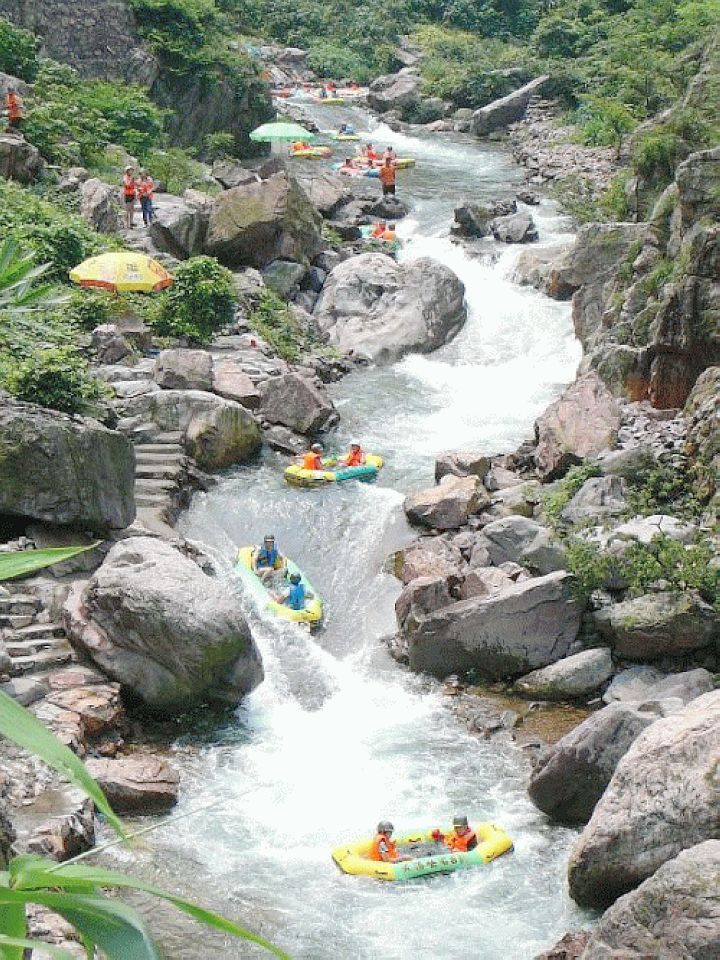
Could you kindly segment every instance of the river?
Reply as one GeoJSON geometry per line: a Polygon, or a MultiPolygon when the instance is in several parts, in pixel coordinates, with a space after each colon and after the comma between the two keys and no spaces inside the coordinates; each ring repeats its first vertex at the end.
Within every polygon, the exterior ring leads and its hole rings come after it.
{"type": "MultiPolygon", "coordinates": [[[[437,687],[392,662],[381,639],[393,631],[398,582],[383,569],[386,556],[413,538],[401,510],[404,493],[432,482],[432,462],[437,451],[455,447],[507,452],[529,435],[534,417],[572,380],[580,355],[567,308],[509,280],[518,250],[483,240],[471,256],[447,234],[457,200],[512,197],[522,180],[506,150],[457,135],[399,135],[374,125],[372,140],[418,158],[417,168],[399,174],[398,194],[412,203],[411,215],[399,224],[404,260],[428,254],[448,264],[464,280],[469,310],[468,324],[455,341],[430,356],[410,356],[395,366],[355,372],[331,389],[342,418],[336,445],[355,437],[388,459],[379,483],[301,492],[282,483],[283,458],[269,451],[255,464],[228,472],[211,492],[197,496],[179,525],[181,534],[204,543],[229,570],[235,545],[258,541],[266,531],[275,532],[281,549],[299,561],[326,601],[326,626],[312,638],[303,628],[271,622],[250,610],[267,677],[226,726],[193,736],[192,751],[179,750],[184,776],[180,812],[221,800],[217,807],[160,831],[154,842],[162,856],[191,864],[196,895],[271,939],[297,960],[409,960],[416,957],[450,960],[526,960],[586,919],[565,893],[565,865],[575,832],[549,825],[526,796],[527,761],[520,748],[470,737],[437,687]],[[391,818],[397,829],[445,821],[456,812],[501,823],[514,839],[515,852],[482,869],[395,885],[341,875],[328,856],[332,845],[370,833],[379,819],[391,818]]],[[[206,952],[177,942],[167,950],[173,958],[206,956],[236,958],[263,956],[259,948],[234,942],[206,952]]],[[[551,202],[534,209],[542,245],[565,240],[569,227],[551,202]]],[[[365,111],[315,107],[325,127],[350,120],[359,130],[371,123],[365,111]]]]}

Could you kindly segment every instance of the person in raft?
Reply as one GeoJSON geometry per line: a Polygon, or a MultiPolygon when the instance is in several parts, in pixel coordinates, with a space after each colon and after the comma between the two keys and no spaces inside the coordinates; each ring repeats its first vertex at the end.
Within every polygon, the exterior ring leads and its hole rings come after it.
{"type": "Polygon", "coordinates": [[[388,242],[394,242],[397,238],[394,223],[389,223],[387,229],[383,233],[381,239],[388,242]]]}
{"type": "Polygon", "coordinates": [[[19,130],[24,117],[23,110],[23,103],[22,99],[14,87],[9,87],[5,97],[5,106],[7,113],[9,130],[19,130]]]}
{"type": "Polygon", "coordinates": [[[256,575],[263,580],[277,572],[283,572],[285,569],[285,559],[279,552],[277,548],[274,535],[268,534],[263,539],[263,543],[255,548],[252,555],[252,568],[256,575]]]}
{"type": "Polygon", "coordinates": [[[302,457],[302,467],[306,470],[321,471],[325,469],[322,460],[323,446],[318,443],[313,443],[309,451],[305,452],[302,457]]]}
{"type": "Polygon", "coordinates": [[[380,220],[376,225],[370,235],[372,239],[382,239],[387,229],[386,221],[380,220]]]}
{"type": "Polygon", "coordinates": [[[350,444],[350,450],[346,456],[338,461],[338,465],[349,467],[362,466],[366,461],[365,454],[360,444],[355,442],[350,444]]]}
{"type": "Polygon", "coordinates": [[[369,858],[375,861],[394,863],[408,861],[412,859],[411,857],[398,854],[396,845],[391,839],[394,828],[393,824],[387,821],[381,821],[377,826],[377,830],[376,835],[373,840],[369,858]]]}
{"type": "Polygon", "coordinates": [[[394,196],[396,192],[396,170],[392,161],[388,158],[379,169],[379,178],[381,182],[383,196],[392,195],[394,196]]]}
{"type": "Polygon", "coordinates": [[[382,156],[382,160],[385,161],[389,159],[394,162],[397,158],[397,155],[391,146],[388,146],[383,152],[382,156]]]}
{"type": "Polygon", "coordinates": [[[470,827],[466,816],[456,816],[453,820],[453,830],[449,835],[444,835],[437,829],[433,831],[432,835],[434,840],[444,843],[452,852],[468,852],[474,849],[478,844],[477,836],[474,830],[470,827]]]}
{"type": "Polygon", "coordinates": [[[290,587],[284,594],[279,594],[275,596],[277,602],[287,606],[291,609],[297,611],[305,611],[306,601],[312,598],[312,594],[306,591],[304,584],[303,586],[301,575],[297,573],[292,573],[289,578],[290,587]]]}
{"type": "Polygon", "coordinates": [[[133,229],[134,225],[134,220],[135,202],[137,194],[137,184],[134,175],[134,168],[131,166],[127,166],[124,171],[122,181],[122,188],[124,209],[125,225],[127,229],[133,229]]]}

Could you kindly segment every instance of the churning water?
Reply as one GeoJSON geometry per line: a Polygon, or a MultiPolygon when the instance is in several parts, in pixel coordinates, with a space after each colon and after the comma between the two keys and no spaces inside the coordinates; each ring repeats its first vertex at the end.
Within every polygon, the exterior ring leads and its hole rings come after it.
{"type": "MultiPolygon", "coordinates": [[[[567,308],[509,281],[517,252],[483,240],[471,255],[448,239],[448,226],[457,200],[513,196],[520,177],[506,153],[458,136],[400,136],[381,126],[371,132],[375,142],[418,157],[418,168],[399,175],[399,194],[412,202],[412,213],[400,226],[404,260],[429,254],[450,266],[465,281],[469,311],[468,325],[452,344],[429,356],[412,356],[393,367],[357,372],[332,388],[342,419],[336,445],[356,436],[389,462],[378,483],[314,491],[290,489],[282,481],[283,457],[268,452],[257,464],[231,472],[211,492],[198,496],[179,526],[185,536],[203,542],[229,568],[235,547],[274,532],[281,548],[300,563],[326,601],[326,626],[312,638],[303,628],[271,622],[250,610],[265,666],[266,680],[243,704],[232,723],[195,742],[200,748],[186,763],[182,811],[219,800],[219,806],[162,830],[155,843],[168,856],[186,858],[213,906],[271,938],[298,960],[410,960],[417,957],[447,960],[520,960],[530,958],[582,918],[565,892],[565,863],[574,832],[550,826],[526,798],[527,763],[519,748],[474,739],[462,728],[436,687],[390,661],[381,639],[393,631],[398,582],[382,568],[387,555],[412,539],[401,509],[405,491],[432,483],[432,461],[438,450],[466,447],[500,453],[527,437],[534,418],[574,375],[579,356],[567,308]],[[445,821],[456,812],[501,823],[515,839],[515,852],[482,869],[395,885],[341,875],[328,857],[331,846],[370,833],[379,819],[390,818],[399,829],[445,821]]],[[[174,945],[172,957],[261,957],[258,947],[233,942],[203,953],[201,935],[194,945],[174,945]]],[[[549,203],[534,212],[541,231],[540,245],[557,242],[568,228],[549,203]]],[[[351,119],[359,128],[370,123],[364,112],[326,109],[325,126],[351,119]]]]}

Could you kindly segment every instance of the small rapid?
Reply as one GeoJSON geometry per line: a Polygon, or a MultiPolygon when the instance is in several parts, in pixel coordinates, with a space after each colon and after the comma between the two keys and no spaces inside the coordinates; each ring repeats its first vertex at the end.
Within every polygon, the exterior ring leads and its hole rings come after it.
{"type": "MultiPolygon", "coordinates": [[[[255,464],[229,472],[212,491],[196,496],[179,532],[211,549],[232,583],[231,561],[236,547],[274,531],[281,549],[299,562],[326,602],[326,623],[316,635],[248,609],[267,675],[226,726],[188,739],[195,751],[185,755],[181,811],[216,804],[202,816],[185,819],[157,834],[157,848],[191,862],[199,882],[214,893],[211,905],[273,940],[297,960],[402,960],[417,957],[451,960],[527,960],[583,918],[565,892],[565,863],[574,832],[549,825],[526,796],[527,762],[518,747],[471,737],[435,685],[392,662],[382,640],[393,631],[398,582],[387,570],[386,558],[413,538],[401,508],[406,491],[432,483],[432,460],[441,449],[460,448],[507,451],[528,435],[533,419],[573,377],[579,356],[567,308],[510,281],[518,252],[484,240],[471,255],[448,237],[455,202],[513,196],[520,179],[506,152],[459,136],[398,135],[371,121],[365,111],[316,107],[317,118],[327,127],[346,120],[370,132],[375,142],[418,157],[418,166],[399,177],[399,193],[413,205],[410,216],[399,225],[404,260],[429,255],[449,265],[465,283],[469,314],[466,327],[453,342],[430,356],[411,355],[396,366],[358,371],[331,388],[341,416],[337,446],[356,436],[388,459],[378,483],[307,491],[288,488],[281,477],[285,459],[269,451],[255,464]],[[482,869],[395,885],[341,875],[328,857],[331,846],[368,833],[379,819],[390,818],[398,829],[445,821],[456,812],[501,823],[515,840],[515,852],[482,869]]],[[[568,228],[551,203],[534,210],[544,246],[564,240],[568,228]]],[[[257,947],[230,941],[219,956],[237,959],[264,955],[257,947]]],[[[199,956],[196,945],[172,950],[176,960],[199,956]]]]}

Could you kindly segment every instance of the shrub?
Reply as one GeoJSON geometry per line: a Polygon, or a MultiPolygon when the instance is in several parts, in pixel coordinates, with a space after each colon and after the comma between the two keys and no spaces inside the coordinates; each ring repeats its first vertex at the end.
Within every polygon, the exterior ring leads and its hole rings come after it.
{"type": "Polygon", "coordinates": [[[16,26],[4,17],[0,17],[0,71],[17,77],[28,82],[34,81],[39,68],[39,60],[38,56],[39,42],[31,32],[16,26]]]}
{"type": "Polygon", "coordinates": [[[151,314],[151,321],[155,329],[161,336],[188,337],[201,343],[208,342],[213,334],[232,321],[237,300],[230,271],[219,264],[215,258],[199,255],[186,261],[176,268],[174,283],[160,299],[157,309],[151,314]]]}
{"type": "Polygon", "coordinates": [[[53,347],[37,351],[11,369],[5,378],[5,388],[16,398],[70,414],[81,413],[89,403],[100,398],[104,394],[100,383],[88,374],[88,363],[74,347],[53,347]]]}
{"type": "Polygon", "coordinates": [[[365,82],[371,79],[373,75],[372,67],[359,56],[346,46],[329,42],[319,42],[310,49],[308,60],[308,65],[318,76],[336,78],[352,78],[359,82],[365,82]]]}
{"type": "Polygon", "coordinates": [[[271,346],[279,356],[288,361],[298,360],[300,353],[299,345],[302,339],[302,334],[286,303],[273,291],[267,289],[262,291],[259,301],[248,317],[249,326],[271,346]]]}
{"type": "Polygon", "coordinates": [[[601,472],[598,466],[592,463],[586,463],[571,468],[563,479],[559,481],[554,491],[544,494],[542,503],[544,512],[548,520],[554,527],[560,523],[560,515],[562,511],[572,498],[590,478],[599,476],[601,472]]]}
{"type": "Polygon", "coordinates": [[[697,516],[701,511],[700,504],[694,499],[692,473],[686,470],[676,470],[667,465],[659,465],[653,469],[630,479],[631,489],[629,497],[630,508],[634,514],[650,515],[661,513],[670,513],[682,516],[697,516]]]}
{"type": "Polygon", "coordinates": [[[208,189],[202,164],[193,158],[190,151],[175,147],[162,150],[153,150],[149,152],[144,161],[146,167],[155,180],[162,181],[169,193],[181,195],[188,188],[199,188],[208,189]]]}
{"type": "Polygon", "coordinates": [[[219,131],[207,135],[204,139],[204,155],[209,162],[234,156],[235,152],[235,137],[231,132],[225,131],[219,131]]]}

